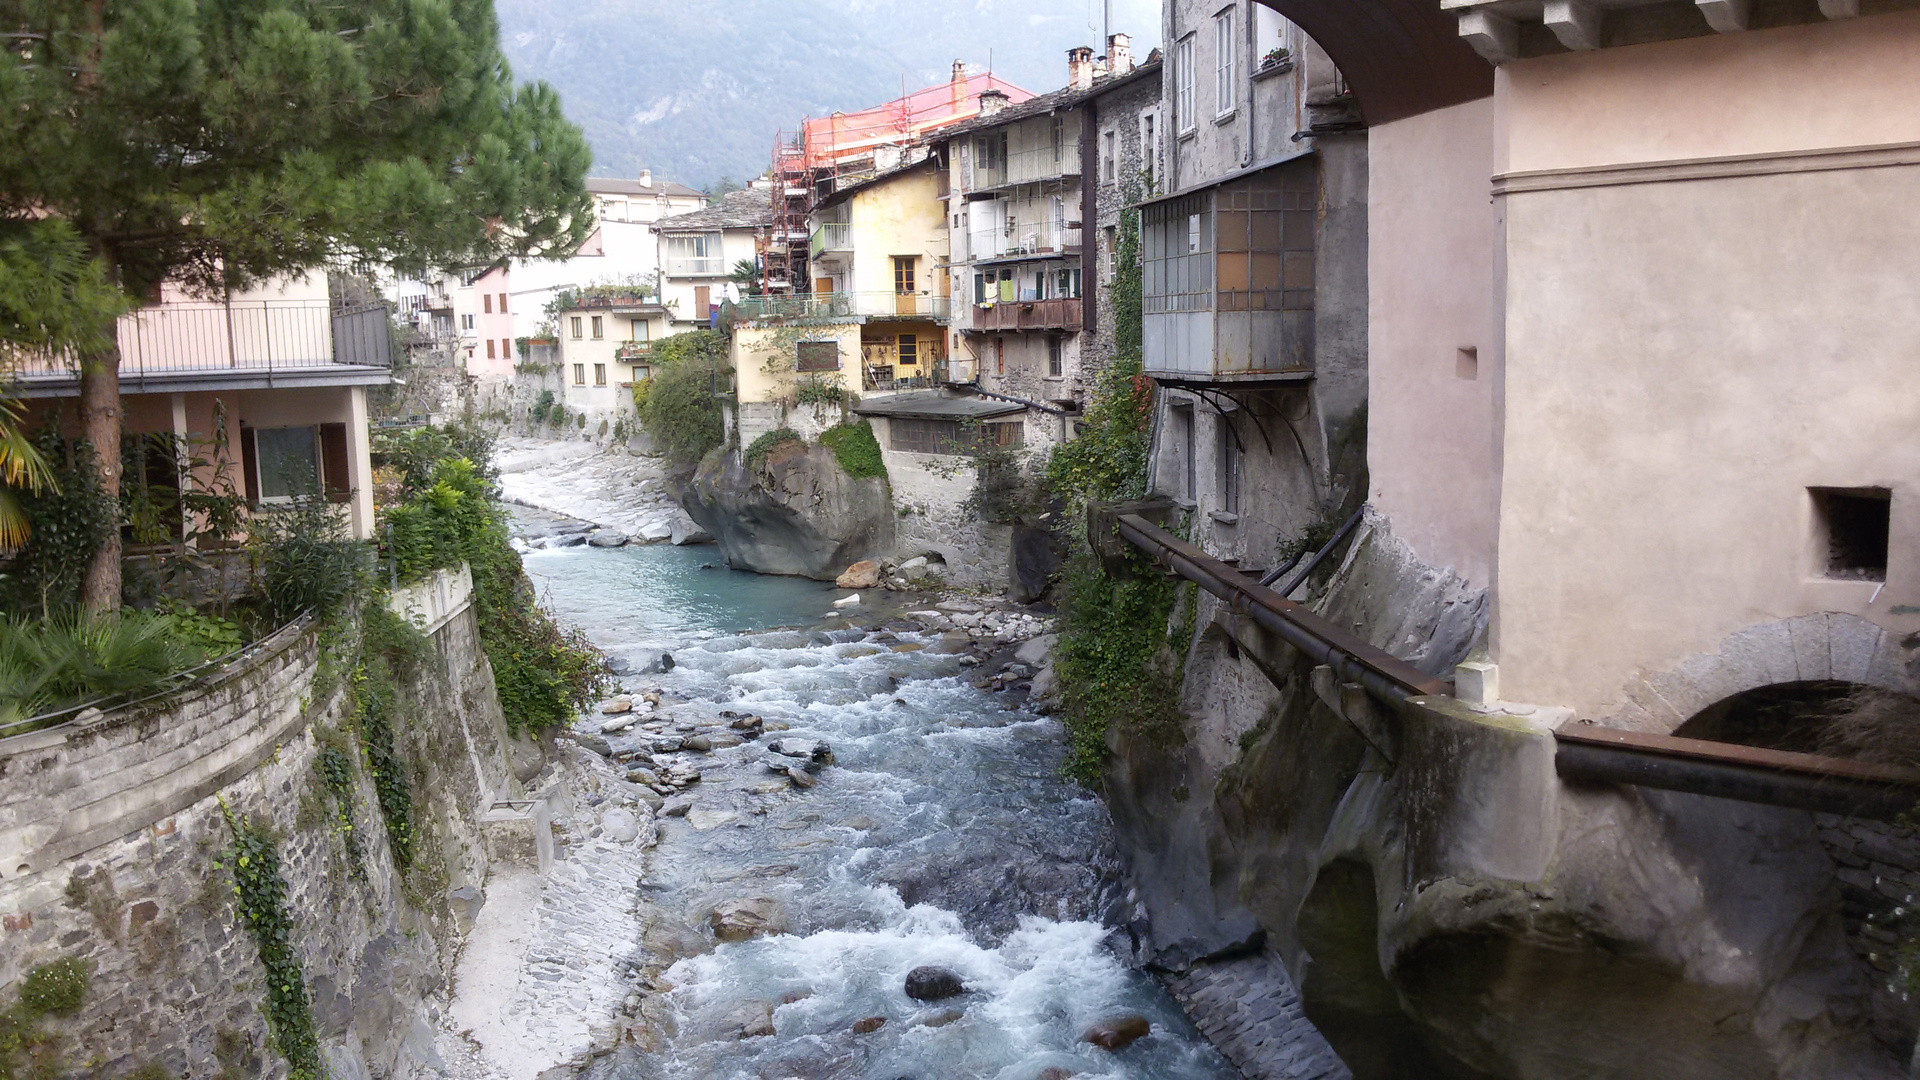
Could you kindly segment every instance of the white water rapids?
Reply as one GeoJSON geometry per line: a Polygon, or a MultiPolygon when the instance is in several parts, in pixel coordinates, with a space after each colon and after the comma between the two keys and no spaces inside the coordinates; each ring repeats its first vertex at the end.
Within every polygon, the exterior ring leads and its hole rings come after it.
{"type": "MultiPolygon", "coordinates": [[[[641,888],[642,937],[635,962],[651,978],[653,1045],[627,1048],[593,1068],[593,1076],[629,1080],[1058,1078],[1224,1078],[1235,1076],[1152,979],[1131,969],[1109,948],[1109,936],[1128,911],[1101,802],[1059,776],[1065,738],[1058,724],[972,685],[978,672],[931,648],[939,639],[898,622],[823,619],[835,591],[818,583],[701,568],[719,560],[715,548],[636,547],[602,550],[579,547],[530,553],[525,563],[562,618],[585,628],[601,647],[640,666],[664,650],[678,661],[669,673],[626,678],[683,699],[674,719],[719,722],[723,710],[790,724],[790,736],[824,740],[836,755],[812,790],[795,790],[765,769],[765,739],[708,754],[660,754],[701,768],[688,818],[665,818],[641,888]],[[716,903],[751,896],[776,900],[785,932],[716,946],[703,920],[716,903]],[[968,986],[962,997],[922,1004],[905,996],[905,974],[924,963],[951,968],[968,986]],[[1081,1040],[1089,1026],[1131,1015],[1147,1018],[1152,1034],[1116,1052],[1081,1040]]],[[[614,750],[649,750],[657,736],[638,730],[610,737],[614,750]]]]}

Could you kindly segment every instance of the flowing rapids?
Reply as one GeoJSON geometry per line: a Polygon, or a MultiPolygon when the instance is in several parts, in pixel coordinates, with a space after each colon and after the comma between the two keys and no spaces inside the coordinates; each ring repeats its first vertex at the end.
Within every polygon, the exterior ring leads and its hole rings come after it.
{"type": "MultiPolygon", "coordinates": [[[[671,652],[672,670],[624,679],[683,700],[674,718],[720,723],[723,710],[791,725],[781,736],[824,740],[836,756],[810,791],[797,789],[765,768],[767,737],[709,754],[662,754],[701,769],[686,818],[664,818],[641,892],[640,966],[661,996],[652,1014],[653,1045],[623,1052],[594,1070],[611,1080],[841,1078],[1225,1078],[1234,1075],[1154,981],[1118,960],[1107,940],[1128,910],[1099,800],[1059,778],[1064,736],[1057,724],[973,686],[975,674],[907,624],[826,618],[835,590],[817,583],[710,569],[711,547],[536,550],[525,562],[560,614],[637,668],[671,652]],[[775,934],[713,945],[705,919],[716,904],[745,897],[775,901],[775,934]],[[928,963],[951,969],[967,984],[964,996],[921,1003],[904,994],[906,973],[928,963]],[[1145,1017],[1152,1034],[1115,1053],[1081,1041],[1089,1026],[1127,1016],[1145,1017]]],[[[638,730],[609,738],[615,750],[647,749],[653,738],[638,730]]]]}

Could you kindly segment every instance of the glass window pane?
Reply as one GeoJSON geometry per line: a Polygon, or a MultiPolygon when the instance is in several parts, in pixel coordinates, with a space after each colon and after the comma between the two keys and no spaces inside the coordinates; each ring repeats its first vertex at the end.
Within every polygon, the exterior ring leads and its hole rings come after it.
{"type": "Polygon", "coordinates": [[[278,499],[316,492],[318,488],[318,472],[314,430],[311,426],[255,430],[255,439],[261,496],[267,499],[278,499]]]}

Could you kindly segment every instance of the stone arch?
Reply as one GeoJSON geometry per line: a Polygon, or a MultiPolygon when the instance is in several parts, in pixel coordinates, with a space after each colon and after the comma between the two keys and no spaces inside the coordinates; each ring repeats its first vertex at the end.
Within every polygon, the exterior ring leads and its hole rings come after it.
{"type": "Polygon", "coordinates": [[[1713,653],[1696,654],[1665,670],[1636,676],[1625,688],[1618,703],[1598,722],[1610,726],[1668,735],[1717,704],[1747,691],[1791,684],[1844,683],[1871,686],[1920,697],[1920,638],[1902,638],[1859,616],[1841,613],[1818,613],[1749,626],[1724,639],[1713,653]]]}

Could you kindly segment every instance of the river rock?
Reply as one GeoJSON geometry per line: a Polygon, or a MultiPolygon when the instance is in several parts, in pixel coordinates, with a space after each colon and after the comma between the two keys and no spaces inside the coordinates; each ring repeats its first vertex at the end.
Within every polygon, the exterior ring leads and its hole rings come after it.
{"type": "Polygon", "coordinates": [[[634,727],[635,719],[628,715],[627,717],[616,717],[603,722],[599,729],[602,734],[613,734],[623,732],[634,727]]]}
{"type": "Polygon", "coordinates": [[[640,539],[648,543],[655,543],[671,540],[673,533],[673,526],[668,521],[654,521],[642,526],[639,532],[640,539]]]}
{"type": "Polygon", "coordinates": [[[944,1009],[930,1014],[916,1022],[916,1026],[931,1027],[943,1027],[965,1017],[964,1012],[958,1009],[944,1009]]]}
{"type": "Polygon", "coordinates": [[[660,782],[660,777],[652,768],[631,768],[626,775],[626,779],[630,782],[652,786],[660,782]]]}
{"type": "MultiPolygon", "coordinates": [[[[777,739],[768,745],[768,750],[781,757],[800,759],[814,767],[828,765],[834,763],[834,755],[828,744],[816,740],[793,737],[777,739]]],[[[780,772],[791,762],[781,762],[775,759],[769,762],[780,772]]]]}
{"type": "Polygon", "coordinates": [[[855,478],[846,473],[827,446],[791,441],[774,449],[749,470],[739,454],[711,455],[677,493],[689,514],[713,533],[729,565],[737,569],[831,580],[850,564],[891,546],[897,515],[885,477],[855,478]]]}
{"type": "Polygon", "coordinates": [[[613,751],[606,739],[598,735],[583,735],[575,734],[574,739],[581,746],[604,758],[610,759],[613,755],[613,751]]]}
{"type": "Polygon", "coordinates": [[[1101,1022],[1088,1029],[1082,1036],[1082,1041],[1111,1051],[1121,1049],[1150,1033],[1150,1024],[1145,1018],[1137,1015],[1130,1015],[1101,1022]]]}
{"type": "Polygon", "coordinates": [[[694,804],[691,799],[682,797],[670,800],[663,803],[658,812],[662,817],[686,817],[694,804]]]}
{"type": "Polygon", "coordinates": [[[924,965],[913,969],[907,974],[904,986],[906,995],[915,1000],[928,1001],[949,998],[966,992],[966,988],[959,975],[945,968],[931,965],[924,965]]]}
{"type": "Polygon", "coordinates": [[[600,707],[600,712],[605,715],[616,715],[630,713],[633,708],[632,698],[624,695],[604,701],[600,707]]]}
{"type": "Polygon", "coordinates": [[[448,906],[458,932],[463,935],[470,932],[485,901],[484,893],[474,885],[468,884],[450,889],[447,894],[448,906]]]}
{"type": "Polygon", "coordinates": [[[817,785],[818,780],[808,772],[803,766],[791,766],[786,770],[793,786],[802,789],[810,789],[817,785]]]}
{"type": "Polygon", "coordinates": [[[605,835],[616,843],[629,843],[637,837],[639,826],[637,819],[630,811],[620,808],[608,810],[602,817],[601,826],[605,835]]]}
{"type": "Polygon", "coordinates": [[[748,897],[724,901],[714,907],[708,918],[708,924],[718,939],[724,941],[741,941],[765,934],[782,932],[784,928],[784,917],[778,902],[769,897],[748,897]]]}
{"type": "Polygon", "coordinates": [[[730,1008],[719,1020],[720,1029],[735,1038],[745,1039],[772,1035],[776,1033],[772,1017],[772,1008],[768,1003],[761,1001],[743,1001],[730,1008]]]}
{"type": "Polygon", "coordinates": [[[732,720],[729,725],[733,729],[745,731],[757,731],[763,729],[764,721],[759,716],[746,716],[732,720]]]}
{"type": "Polygon", "coordinates": [[[650,747],[652,753],[657,754],[677,752],[683,748],[684,743],[682,739],[676,736],[663,736],[653,740],[650,747]]]}
{"type": "Polygon", "coordinates": [[[696,807],[689,810],[686,816],[688,824],[697,831],[705,832],[733,822],[738,818],[738,814],[731,811],[711,811],[696,807]]]}
{"type": "Polygon", "coordinates": [[[704,734],[700,734],[686,738],[683,744],[686,749],[701,752],[710,752],[713,748],[712,737],[704,734]]]}
{"type": "Polygon", "coordinates": [[[1057,634],[1045,634],[1031,638],[1015,649],[1014,656],[1017,661],[1035,668],[1043,667],[1050,659],[1057,641],[1057,634]]]}
{"type": "Polygon", "coordinates": [[[628,535],[620,532],[611,530],[594,533],[587,542],[592,546],[598,548],[615,548],[625,546],[629,541],[628,535]]]}
{"type": "Polygon", "coordinates": [[[682,546],[713,543],[714,539],[713,535],[683,512],[675,515],[670,524],[671,531],[669,539],[674,546],[682,546]]]}
{"type": "Polygon", "coordinates": [[[836,609],[846,609],[860,605],[861,599],[857,592],[833,601],[831,606],[836,609]]]}
{"type": "Polygon", "coordinates": [[[879,586],[881,577],[880,567],[871,560],[861,560],[848,567],[846,571],[837,577],[835,583],[837,587],[845,589],[871,589],[879,586]]]}
{"type": "Polygon", "coordinates": [[[850,1028],[856,1034],[867,1034],[877,1030],[886,1024],[886,1018],[881,1016],[873,1016],[856,1021],[850,1028]]]}
{"type": "Polygon", "coordinates": [[[898,565],[898,572],[903,575],[912,576],[924,571],[928,565],[928,560],[923,556],[917,556],[898,565]]]}
{"type": "Polygon", "coordinates": [[[674,668],[675,662],[671,654],[663,652],[656,658],[648,662],[641,670],[641,674],[658,674],[670,671],[674,668]]]}

